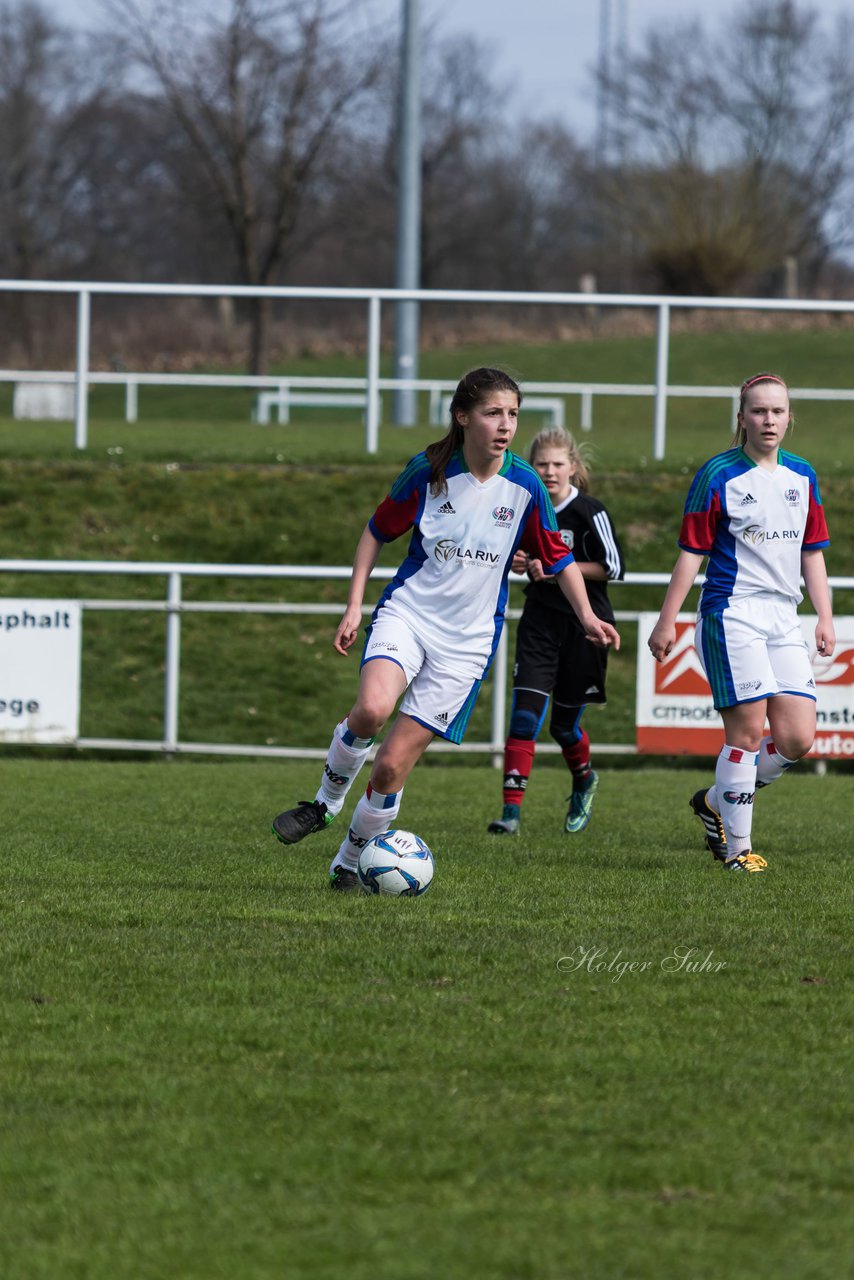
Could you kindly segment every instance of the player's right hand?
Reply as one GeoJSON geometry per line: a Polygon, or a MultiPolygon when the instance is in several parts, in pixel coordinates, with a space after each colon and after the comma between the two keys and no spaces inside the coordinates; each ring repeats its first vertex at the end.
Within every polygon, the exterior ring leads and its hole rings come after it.
{"type": "Polygon", "coordinates": [[[333,646],[337,652],[345,656],[356,640],[362,619],[361,607],[353,605],[347,608],[338,626],[333,642],[333,646]]]}
{"type": "Polygon", "coordinates": [[[648,646],[655,660],[660,663],[670,652],[675,641],[675,625],[664,623],[659,619],[652,631],[648,641],[648,646]]]}

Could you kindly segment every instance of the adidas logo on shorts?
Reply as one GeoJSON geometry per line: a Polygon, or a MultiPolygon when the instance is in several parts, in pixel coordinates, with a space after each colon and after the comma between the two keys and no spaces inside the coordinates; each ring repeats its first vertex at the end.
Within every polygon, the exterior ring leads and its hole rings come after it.
{"type": "Polygon", "coordinates": [[[449,721],[448,713],[442,713],[435,715],[436,722],[445,725],[447,725],[449,721]]]}
{"type": "Polygon", "coordinates": [[[442,506],[438,508],[437,514],[456,514],[455,509],[450,501],[446,501],[442,506]]]}

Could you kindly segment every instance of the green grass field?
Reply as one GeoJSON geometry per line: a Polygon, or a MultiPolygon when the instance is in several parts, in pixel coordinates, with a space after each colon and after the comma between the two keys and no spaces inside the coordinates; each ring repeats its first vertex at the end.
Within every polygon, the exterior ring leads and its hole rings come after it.
{"type": "Polygon", "coordinates": [[[854,1267],[850,1147],[851,979],[848,780],[799,770],[759,798],[756,841],[771,867],[762,877],[728,875],[704,852],[685,800],[706,776],[693,770],[604,771],[592,824],[580,837],[562,835],[566,774],[556,761],[541,761],[531,780],[522,837],[499,841],[484,832],[500,803],[500,776],[488,766],[425,764],[408,785],[404,824],[423,833],[436,851],[437,879],[422,900],[333,896],[324,885],[335,829],[286,851],[269,835],[269,818],[317,783],[312,765],[8,761],[1,765],[4,802],[0,1064],[5,1132],[0,1152],[0,1273],[14,1279],[249,1280],[434,1280],[551,1280],[842,1277],[854,1267]]]}
{"type": "MultiPolygon", "coordinates": [[[[435,885],[417,902],[338,897],[324,887],[338,827],[288,851],[268,831],[274,813],[317,790],[318,764],[74,757],[70,750],[20,747],[0,754],[3,854],[0,900],[0,1091],[0,1277],[16,1280],[759,1280],[835,1280],[854,1271],[851,1129],[851,765],[802,766],[756,799],[755,846],[770,862],[764,876],[727,875],[705,852],[686,801],[712,766],[606,759],[591,827],[575,838],[561,833],[569,780],[559,758],[543,755],[531,777],[521,838],[497,841],[485,827],[501,810],[500,775],[484,758],[430,755],[409,781],[401,823],[426,837],[438,860],[435,885]]],[[[253,427],[245,393],[142,391],[138,425],[124,424],[120,393],[93,392],[89,450],[75,454],[71,424],[16,424],[0,387],[0,556],[11,558],[349,564],[360,528],[401,464],[437,431],[382,426],[379,458],[366,459],[360,418],[298,415],[290,427],[253,427]]],[[[330,618],[186,615],[182,623],[182,740],[322,746],[355,692],[356,668],[330,652],[330,618]]],[[[673,403],[665,463],[651,462],[652,402],[608,400],[594,407],[594,491],[608,503],[633,571],[669,571],[687,482],[696,464],[730,442],[729,408],[707,402],[673,403]]],[[[163,615],[88,612],[84,625],[82,735],[158,739],[163,718],[163,615]]],[[[676,334],[670,355],[673,381],[736,384],[751,369],[776,368],[796,386],[850,385],[852,330],[833,326],[814,332],[676,334]]],[[[525,380],[652,381],[654,341],[629,338],[542,347],[491,347],[424,355],[424,375],[454,378],[476,363],[508,364],[525,380]]],[[[854,529],[854,437],[850,407],[803,404],[790,445],[818,466],[832,539],[830,573],[848,574],[854,529]]],[[[0,594],[163,599],[164,581],[3,574],[0,594]]],[[[633,740],[634,635],[630,624],[609,670],[609,706],[587,713],[594,745],[633,740]]],[[[203,581],[184,584],[187,600],[344,600],[344,584],[203,581]]],[[[283,373],[363,373],[361,360],[299,361],[283,373]]],[[[618,609],[657,608],[656,593],[622,586],[612,593],[618,609]]],[[[469,733],[488,738],[487,700],[482,697],[469,733]]],[[[540,425],[523,417],[517,442],[520,451],[540,425]]],[[[852,592],[838,593],[836,612],[854,612],[852,592]]]]}

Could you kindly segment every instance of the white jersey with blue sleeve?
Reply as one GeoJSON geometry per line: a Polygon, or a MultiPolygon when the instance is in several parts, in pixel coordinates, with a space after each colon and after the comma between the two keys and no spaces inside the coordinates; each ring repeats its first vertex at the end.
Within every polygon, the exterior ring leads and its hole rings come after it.
{"type": "Polygon", "coordinates": [[[413,457],[369,522],[370,531],[380,542],[388,542],[412,530],[407,556],[378,603],[374,619],[388,606],[402,612],[428,641],[432,636],[443,649],[456,646],[470,656],[480,655],[486,668],[497,646],[507,604],[508,576],[515,551],[520,548],[542,561],[545,573],[556,574],[574,560],[560,537],[551,500],[535,470],[509,450],[500,471],[483,483],[469,472],[462,451],[457,451],[446,469],[447,490],[435,495],[430,491],[430,464],[424,453],[413,457]]]}
{"type": "Polygon", "coordinates": [[[679,540],[681,548],[709,558],[700,603],[701,617],[725,609],[730,602],[750,596],[772,594],[790,599],[795,606],[801,601],[801,552],[829,546],[829,537],[816,475],[809,462],[780,448],[774,470],[757,465],[741,448],[734,448],[707,461],[696,474],[687,497],[679,540]]]}

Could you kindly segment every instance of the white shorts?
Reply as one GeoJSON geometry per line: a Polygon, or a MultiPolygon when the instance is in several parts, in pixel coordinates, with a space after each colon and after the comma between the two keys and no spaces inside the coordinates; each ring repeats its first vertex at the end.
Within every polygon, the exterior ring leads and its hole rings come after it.
{"type": "Polygon", "coordinates": [[[385,606],[368,629],[361,663],[383,658],[397,663],[405,674],[407,688],[399,709],[435,733],[457,744],[461,743],[485,674],[482,657],[468,657],[457,649],[446,648],[435,638],[426,638],[407,617],[385,606]]]}
{"type": "Polygon", "coordinates": [[[807,645],[802,634],[795,605],[775,595],[753,595],[740,599],[721,611],[705,615],[698,620],[695,633],[695,647],[711,688],[715,707],[719,709],[774,696],[781,693],[816,699],[815,682],[807,645]]]}

